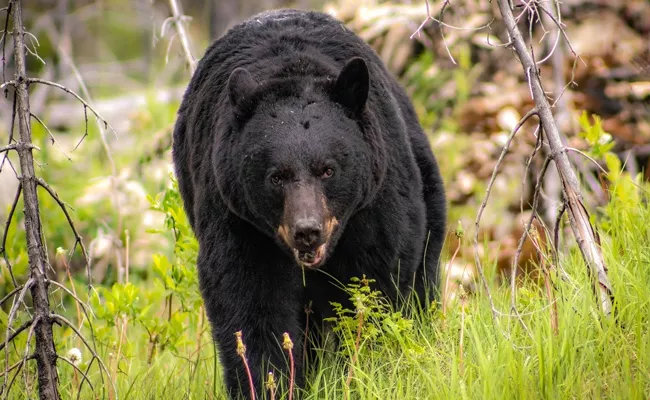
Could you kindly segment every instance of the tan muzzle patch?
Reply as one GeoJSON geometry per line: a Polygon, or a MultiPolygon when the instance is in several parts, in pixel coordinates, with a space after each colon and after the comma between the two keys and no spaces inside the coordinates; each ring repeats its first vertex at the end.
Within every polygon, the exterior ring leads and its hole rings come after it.
{"type": "Polygon", "coordinates": [[[282,224],[283,225],[280,225],[277,232],[279,236],[287,245],[287,246],[292,247],[289,234],[289,229],[286,225],[282,224]]]}

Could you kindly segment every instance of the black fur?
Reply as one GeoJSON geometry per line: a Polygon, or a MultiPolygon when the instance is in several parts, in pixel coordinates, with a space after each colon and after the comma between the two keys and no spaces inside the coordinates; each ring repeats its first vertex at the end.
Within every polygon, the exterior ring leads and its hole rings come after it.
{"type": "MultiPolygon", "coordinates": [[[[310,320],[316,324],[331,313],[329,301],[347,302],[344,294],[332,285],[333,278],[346,284],[352,276],[368,275],[392,301],[415,290],[420,299],[431,298],[424,286],[436,287],[438,275],[438,261],[444,237],[446,212],[443,184],[436,161],[406,93],[389,73],[373,50],[336,20],[322,13],[282,10],[259,14],[231,29],[207,49],[184,95],[174,132],[173,158],[186,212],[200,244],[198,263],[200,287],[218,348],[228,391],[248,393],[248,384],[235,348],[235,331],[242,331],[253,378],[260,394],[268,368],[261,364],[270,362],[278,372],[287,370],[286,354],[280,346],[285,331],[293,338],[295,360],[302,360],[302,333],[305,328],[304,305],[311,302],[313,311],[310,320]],[[337,222],[327,241],[326,255],[318,270],[305,269],[306,287],[291,246],[292,231],[283,237],[278,229],[297,212],[313,213],[302,199],[306,192],[322,197],[324,205],[313,218],[337,222]],[[284,207],[290,200],[299,206],[284,207]]],[[[305,384],[301,362],[296,362],[297,385],[305,384]]]]}

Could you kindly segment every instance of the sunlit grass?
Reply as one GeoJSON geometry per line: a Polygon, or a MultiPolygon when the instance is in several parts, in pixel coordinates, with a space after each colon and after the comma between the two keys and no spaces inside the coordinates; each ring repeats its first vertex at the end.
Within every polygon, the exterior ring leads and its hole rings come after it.
{"type": "MultiPolygon", "coordinates": [[[[486,297],[480,293],[469,297],[464,312],[459,303],[453,303],[444,317],[438,304],[434,304],[425,311],[414,310],[413,325],[406,324],[399,329],[387,325],[385,315],[378,311],[363,324],[366,330],[375,320],[381,336],[373,340],[362,340],[349,389],[351,399],[428,399],[469,398],[473,399],[602,398],[643,399],[650,395],[650,260],[650,209],[647,205],[631,208],[614,203],[608,207],[606,229],[601,228],[603,248],[616,298],[616,318],[605,317],[599,311],[582,259],[574,252],[561,260],[561,267],[567,274],[554,274],[559,324],[558,335],[553,334],[548,300],[542,287],[528,282],[518,290],[518,307],[523,323],[506,314],[494,320],[486,297]],[[461,327],[463,332],[462,363],[460,343],[461,327]]],[[[120,363],[115,379],[119,397],[132,399],[173,398],[225,398],[219,366],[214,364],[213,350],[207,331],[203,334],[201,348],[198,353],[195,327],[187,326],[187,344],[175,351],[163,351],[147,362],[148,347],[146,333],[136,328],[129,330],[128,340],[131,344],[120,363]]],[[[339,354],[323,349],[309,371],[308,386],[299,397],[313,399],[344,399],[352,352],[351,347],[344,347],[339,354]]],[[[63,396],[69,398],[76,394],[71,368],[59,364],[63,396]]],[[[491,287],[497,308],[508,315],[510,302],[508,287],[491,287]]],[[[66,334],[67,339],[59,341],[62,351],[73,345],[74,338],[66,334]]],[[[101,353],[109,365],[114,365],[111,352],[105,348],[101,353]]],[[[347,337],[357,335],[352,325],[345,325],[343,335],[347,337]]],[[[95,387],[101,387],[97,373],[91,377],[95,387]]],[[[408,321],[397,315],[389,320],[398,323],[408,321]]],[[[86,387],[83,398],[91,393],[86,387]]]]}

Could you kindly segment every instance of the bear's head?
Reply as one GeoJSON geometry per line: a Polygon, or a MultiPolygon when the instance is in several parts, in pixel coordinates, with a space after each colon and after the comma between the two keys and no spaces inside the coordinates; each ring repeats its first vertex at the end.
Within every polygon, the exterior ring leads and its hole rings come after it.
{"type": "Polygon", "coordinates": [[[370,203],[380,186],[386,170],[383,140],[378,130],[376,114],[368,105],[371,87],[368,67],[362,58],[353,58],[335,75],[335,79],[302,75],[268,79],[263,82],[257,82],[245,68],[237,68],[231,73],[227,85],[231,116],[220,116],[229,121],[215,148],[214,166],[220,193],[230,210],[276,240],[302,267],[315,268],[322,266],[334,249],[350,217],[357,211],[370,203]]]}

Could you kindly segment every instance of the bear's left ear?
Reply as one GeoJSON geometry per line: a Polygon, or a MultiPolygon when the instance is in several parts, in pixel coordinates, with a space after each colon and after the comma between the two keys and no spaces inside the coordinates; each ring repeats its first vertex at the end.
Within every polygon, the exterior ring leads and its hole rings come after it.
{"type": "Polygon", "coordinates": [[[232,72],[228,80],[227,89],[231,105],[234,112],[237,117],[240,117],[249,112],[252,104],[252,95],[259,84],[245,68],[239,67],[232,72]]]}
{"type": "Polygon", "coordinates": [[[348,61],[339,74],[335,83],[332,95],[334,100],[354,115],[358,116],[364,108],[368,97],[370,81],[369,80],[369,72],[366,63],[362,58],[354,57],[348,61]]]}

